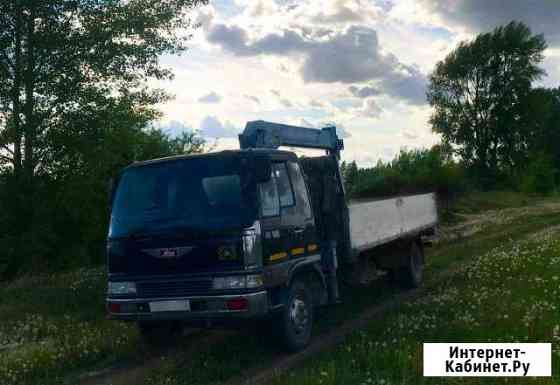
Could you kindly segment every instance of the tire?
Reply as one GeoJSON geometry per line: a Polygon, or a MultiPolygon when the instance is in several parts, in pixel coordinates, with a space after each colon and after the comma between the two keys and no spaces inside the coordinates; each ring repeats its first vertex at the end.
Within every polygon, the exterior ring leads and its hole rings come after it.
{"type": "Polygon", "coordinates": [[[416,241],[413,241],[405,258],[405,266],[402,267],[399,272],[399,279],[402,286],[410,289],[417,288],[421,285],[423,277],[424,259],[423,251],[420,243],[416,241]]]}
{"type": "Polygon", "coordinates": [[[290,287],[286,304],[278,320],[281,341],[285,348],[290,352],[296,352],[301,350],[308,346],[311,339],[311,335],[313,322],[313,305],[311,292],[305,283],[300,280],[294,280],[290,287]]]}
{"type": "Polygon", "coordinates": [[[176,337],[180,335],[182,331],[182,325],[176,322],[164,321],[153,321],[151,322],[138,322],[138,326],[142,339],[147,345],[160,347],[170,345],[176,337]]]}

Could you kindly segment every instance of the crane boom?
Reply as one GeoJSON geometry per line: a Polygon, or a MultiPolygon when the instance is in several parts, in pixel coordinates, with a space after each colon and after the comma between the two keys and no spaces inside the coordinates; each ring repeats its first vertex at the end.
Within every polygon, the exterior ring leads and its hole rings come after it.
{"type": "Polygon", "coordinates": [[[321,129],[317,129],[274,123],[260,120],[256,121],[248,122],[243,133],[239,135],[240,149],[255,148],[271,148],[276,149],[282,146],[286,146],[316,149],[325,149],[327,153],[336,157],[336,159],[340,159],[340,152],[344,147],[343,140],[338,138],[335,126],[327,126],[321,129]]]}

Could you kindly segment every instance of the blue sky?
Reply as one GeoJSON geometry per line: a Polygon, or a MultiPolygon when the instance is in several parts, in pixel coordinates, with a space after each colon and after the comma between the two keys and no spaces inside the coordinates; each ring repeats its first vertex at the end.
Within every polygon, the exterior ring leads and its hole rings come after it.
{"type": "Polygon", "coordinates": [[[179,57],[164,57],[161,61],[176,73],[175,80],[156,84],[176,96],[175,100],[160,106],[165,116],[159,124],[172,132],[190,129],[200,130],[217,149],[238,147],[235,134],[241,131],[247,121],[261,119],[318,127],[326,123],[334,123],[340,126],[345,138],[344,160],[355,160],[362,165],[372,165],[379,159],[389,159],[402,148],[426,147],[438,142],[438,137],[431,132],[428,121],[431,111],[425,100],[427,78],[437,61],[441,60],[461,41],[513,19],[525,21],[536,32],[545,34],[549,45],[543,65],[549,75],[539,83],[548,86],[560,86],[560,29],[556,27],[560,16],[560,0],[508,0],[506,8],[501,0],[242,0],[220,0],[196,10],[191,17],[202,25],[195,33],[188,52],[179,57]]]}

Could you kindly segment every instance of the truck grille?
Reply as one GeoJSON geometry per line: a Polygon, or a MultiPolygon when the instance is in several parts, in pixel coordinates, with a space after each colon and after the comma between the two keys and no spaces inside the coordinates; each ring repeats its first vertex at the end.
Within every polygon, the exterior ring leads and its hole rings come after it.
{"type": "Polygon", "coordinates": [[[199,280],[169,281],[155,282],[139,282],[137,285],[139,296],[146,298],[165,297],[175,297],[199,295],[207,295],[208,291],[212,289],[212,279],[201,279],[199,280]]]}

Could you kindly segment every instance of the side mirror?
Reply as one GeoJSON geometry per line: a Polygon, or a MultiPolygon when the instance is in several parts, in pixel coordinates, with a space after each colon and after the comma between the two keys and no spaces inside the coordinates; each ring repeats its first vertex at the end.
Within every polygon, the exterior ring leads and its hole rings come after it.
{"type": "Polygon", "coordinates": [[[262,156],[258,156],[254,158],[254,178],[257,183],[265,183],[269,181],[271,177],[271,160],[267,157],[262,156]]]}

